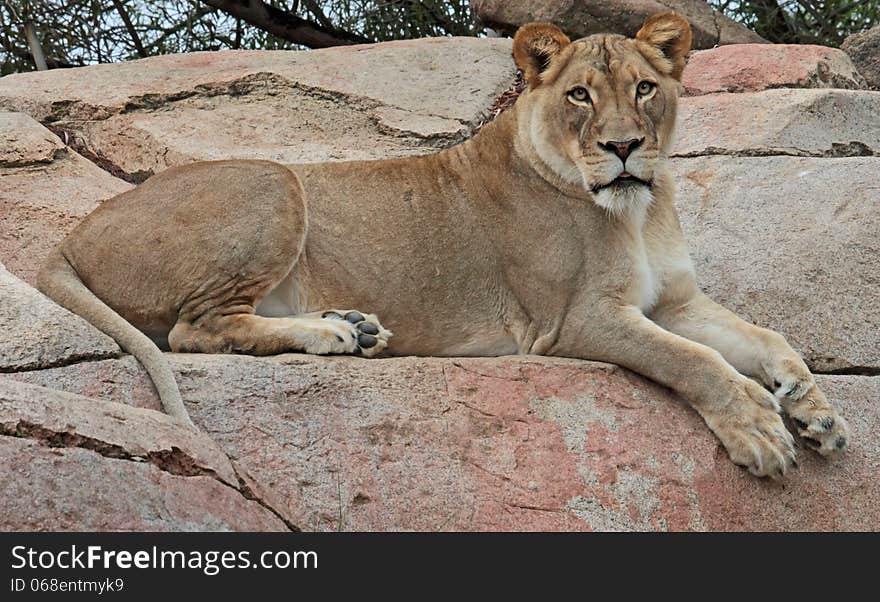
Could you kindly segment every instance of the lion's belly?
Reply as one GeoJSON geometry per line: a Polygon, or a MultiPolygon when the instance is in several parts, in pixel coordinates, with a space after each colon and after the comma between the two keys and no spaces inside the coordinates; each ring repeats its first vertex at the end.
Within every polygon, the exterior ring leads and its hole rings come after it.
{"type": "MultiPolygon", "coordinates": [[[[492,356],[513,355],[518,353],[518,343],[512,335],[500,331],[495,333],[483,333],[463,341],[451,341],[441,350],[433,355],[446,356],[477,356],[481,357],[492,356]]],[[[416,354],[402,349],[398,352],[402,355],[416,354]]]]}
{"type": "Polygon", "coordinates": [[[367,313],[375,313],[384,326],[394,332],[388,351],[391,355],[448,356],[498,356],[518,353],[520,345],[515,337],[491,308],[499,306],[498,302],[485,299],[480,296],[457,295],[457,303],[445,303],[441,294],[421,295],[413,291],[398,289],[389,297],[385,286],[361,287],[359,294],[342,287],[328,287],[326,278],[318,286],[295,268],[289,275],[264,297],[256,307],[256,314],[268,317],[285,317],[315,311],[352,309],[367,313]]]}

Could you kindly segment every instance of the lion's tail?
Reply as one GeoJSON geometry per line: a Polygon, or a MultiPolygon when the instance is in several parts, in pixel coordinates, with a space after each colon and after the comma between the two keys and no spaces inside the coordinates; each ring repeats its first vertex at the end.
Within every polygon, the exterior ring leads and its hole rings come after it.
{"type": "Polygon", "coordinates": [[[57,303],[84,318],[98,329],[114,339],[126,351],[138,359],[150,376],[157,390],[166,413],[192,426],[193,424],[183,403],[181,395],[168,361],[155,343],[92,293],[82,281],[73,267],[59,249],[54,249],[38,273],[38,288],[57,303]]]}

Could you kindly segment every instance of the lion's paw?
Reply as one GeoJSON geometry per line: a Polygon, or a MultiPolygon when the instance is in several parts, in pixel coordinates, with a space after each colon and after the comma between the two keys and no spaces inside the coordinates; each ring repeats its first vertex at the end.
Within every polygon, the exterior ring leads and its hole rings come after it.
{"type": "Polygon", "coordinates": [[[796,465],[796,455],[793,436],[789,433],[776,410],[775,398],[758,385],[753,383],[747,383],[743,394],[719,411],[705,416],[708,424],[721,441],[733,462],[746,468],[753,474],[760,477],[767,476],[779,478],[785,475],[789,467],[796,465]]]}
{"type": "Polygon", "coordinates": [[[820,389],[814,386],[799,400],[784,404],[784,408],[796,426],[802,442],[807,447],[825,456],[830,456],[844,451],[849,443],[849,429],[846,422],[831,405],[820,389]]]}
{"type": "Polygon", "coordinates": [[[802,399],[814,386],[814,379],[808,368],[800,358],[786,358],[775,362],[770,366],[764,367],[773,382],[768,384],[779,402],[783,404],[802,399]]]}
{"type": "Polygon", "coordinates": [[[380,353],[388,346],[388,342],[392,335],[392,332],[384,328],[374,314],[364,314],[356,310],[329,310],[321,313],[322,319],[346,323],[352,332],[353,347],[348,352],[353,353],[359,353],[367,357],[371,357],[380,353]]]}

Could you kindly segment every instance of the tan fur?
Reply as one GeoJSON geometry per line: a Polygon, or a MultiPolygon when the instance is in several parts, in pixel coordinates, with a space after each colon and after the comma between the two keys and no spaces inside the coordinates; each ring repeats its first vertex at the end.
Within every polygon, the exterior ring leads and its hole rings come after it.
{"type": "MultiPolygon", "coordinates": [[[[59,247],[59,254],[100,301],[85,299],[81,289],[57,287],[60,271],[52,262],[40,273],[40,289],[110,333],[119,316],[177,351],[268,353],[297,350],[316,353],[356,351],[356,328],[322,316],[331,307],[367,308],[382,340],[366,354],[382,350],[391,337],[375,316],[394,332],[388,353],[441,356],[531,353],[608,361],[623,365],[679,392],[695,406],[735,460],[757,475],[781,476],[795,459],[793,441],[778,413],[780,406],[799,422],[800,432],[825,455],[846,447],[847,427],[817,388],[804,363],[779,334],[747,324],[699,293],[673,203],[674,184],[665,164],[675,117],[680,67],[689,48],[690,30],[681,17],[654,17],[641,30],[638,40],[603,34],[571,42],[551,25],[528,25],[517,35],[514,52],[531,85],[513,107],[467,142],[434,155],[397,160],[284,166],[262,161],[205,162],[171,169],[96,209],[59,247]],[[571,91],[580,86],[589,91],[589,102],[573,99],[571,91]],[[624,170],[644,182],[619,179],[624,170]],[[551,53],[536,62],[533,49],[551,53]]],[[[150,373],[159,372],[155,359],[141,356],[150,373]]]]}

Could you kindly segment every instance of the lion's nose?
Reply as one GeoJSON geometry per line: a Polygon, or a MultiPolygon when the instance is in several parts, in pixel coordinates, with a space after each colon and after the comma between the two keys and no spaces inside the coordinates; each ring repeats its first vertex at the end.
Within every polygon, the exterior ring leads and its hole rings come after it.
{"type": "Polygon", "coordinates": [[[615,141],[599,142],[599,147],[606,151],[614,153],[623,163],[631,153],[642,144],[645,138],[635,139],[636,138],[625,141],[615,141]]]}

